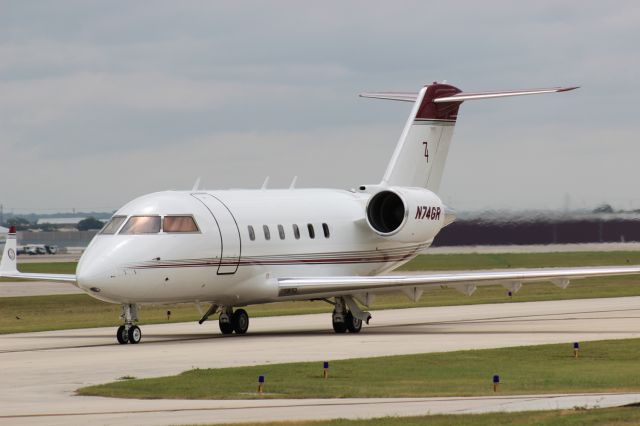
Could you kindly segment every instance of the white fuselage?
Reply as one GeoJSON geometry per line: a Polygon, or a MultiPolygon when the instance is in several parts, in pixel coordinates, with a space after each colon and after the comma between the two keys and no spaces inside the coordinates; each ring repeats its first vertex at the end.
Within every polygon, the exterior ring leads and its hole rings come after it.
{"type": "MultiPolygon", "coordinates": [[[[197,224],[198,232],[177,233],[159,232],[151,234],[123,235],[117,232],[109,235],[97,234],[84,253],[77,267],[78,286],[94,297],[114,303],[145,303],[212,302],[227,306],[236,306],[297,298],[279,296],[275,278],[294,277],[372,275],[384,273],[408,261],[429,245],[444,223],[444,213],[425,218],[423,213],[405,213],[405,222],[419,228],[420,232],[397,237],[375,233],[367,222],[365,210],[371,195],[370,190],[352,191],[321,189],[290,189],[284,190],[168,191],[145,195],[130,202],[117,211],[114,216],[156,215],[163,218],[168,215],[191,215],[197,224]],[[265,226],[270,236],[265,236],[265,226]]],[[[442,205],[437,196],[428,191],[426,204],[442,205]]],[[[422,212],[421,205],[414,210],[422,212]]]]}

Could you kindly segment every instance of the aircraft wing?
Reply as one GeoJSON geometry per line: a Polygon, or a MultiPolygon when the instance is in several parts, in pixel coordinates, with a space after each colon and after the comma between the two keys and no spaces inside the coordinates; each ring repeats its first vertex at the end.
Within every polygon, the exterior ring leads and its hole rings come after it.
{"type": "Polygon", "coordinates": [[[57,274],[35,273],[27,273],[18,271],[16,260],[17,256],[16,235],[15,229],[13,226],[8,234],[0,263],[0,277],[5,278],[13,278],[48,281],[65,282],[76,284],[76,275],[72,274],[57,274]]]}
{"type": "Polygon", "coordinates": [[[552,268],[507,270],[488,270],[449,272],[438,272],[410,275],[354,276],[283,278],[278,279],[279,293],[280,297],[320,298],[367,293],[387,292],[392,290],[415,291],[431,288],[454,288],[468,295],[474,292],[477,286],[500,284],[517,291],[523,283],[549,281],[562,288],[566,287],[570,280],[583,278],[640,274],[640,266],[604,266],[596,267],[552,268]]]}

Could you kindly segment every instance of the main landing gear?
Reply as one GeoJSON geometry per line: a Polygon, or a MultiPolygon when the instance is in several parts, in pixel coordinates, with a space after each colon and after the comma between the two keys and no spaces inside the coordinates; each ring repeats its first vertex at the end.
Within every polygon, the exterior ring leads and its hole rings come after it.
{"type": "Polygon", "coordinates": [[[247,313],[244,309],[238,309],[234,312],[232,307],[228,307],[223,310],[219,317],[219,325],[220,329],[223,334],[231,334],[234,332],[237,334],[244,334],[247,332],[249,325],[249,317],[247,313]]]}
{"type": "Polygon", "coordinates": [[[131,343],[132,344],[136,344],[140,342],[142,335],[140,328],[133,324],[138,321],[137,305],[133,304],[122,305],[121,319],[124,320],[125,324],[120,326],[117,330],[116,336],[118,343],[123,344],[131,343]]]}
{"type": "Polygon", "coordinates": [[[357,305],[351,296],[346,296],[342,297],[336,297],[334,305],[334,310],[332,314],[332,322],[334,333],[345,333],[348,331],[351,333],[359,333],[362,328],[363,321],[368,324],[371,316],[368,312],[363,312],[357,305]]]}
{"type": "Polygon", "coordinates": [[[234,332],[237,334],[244,334],[247,332],[249,325],[249,317],[247,313],[244,309],[238,309],[234,312],[233,307],[221,307],[214,303],[203,316],[199,322],[200,325],[207,320],[210,316],[214,314],[220,309],[221,312],[219,318],[219,326],[222,333],[226,335],[234,332]]]}

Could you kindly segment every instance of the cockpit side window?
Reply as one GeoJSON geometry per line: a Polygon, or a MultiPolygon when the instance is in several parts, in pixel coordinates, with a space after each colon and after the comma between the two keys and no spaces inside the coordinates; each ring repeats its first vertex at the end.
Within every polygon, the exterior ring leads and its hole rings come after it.
{"type": "Polygon", "coordinates": [[[126,218],[126,216],[113,216],[109,222],[104,226],[100,232],[100,234],[110,235],[115,234],[122,224],[126,218]]]}
{"type": "Polygon", "coordinates": [[[155,234],[160,232],[160,228],[161,222],[160,216],[131,216],[122,229],[119,234],[155,234]]]}
{"type": "Polygon", "coordinates": [[[199,232],[198,227],[193,217],[185,215],[181,216],[175,215],[165,216],[164,218],[163,231],[169,233],[195,233],[199,232]]]}

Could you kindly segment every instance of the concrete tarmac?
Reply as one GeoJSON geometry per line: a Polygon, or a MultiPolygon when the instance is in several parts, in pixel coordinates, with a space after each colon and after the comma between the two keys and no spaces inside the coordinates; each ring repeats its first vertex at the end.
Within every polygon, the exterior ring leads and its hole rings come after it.
{"type": "MultiPolygon", "coordinates": [[[[567,352],[571,353],[571,342],[607,339],[620,339],[640,337],[640,297],[616,298],[406,309],[374,312],[372,323],[357,335],[337,335],[330,331],[330,316],[326,314],[260,318],[252,319],[249,334],[242,336],[221,336],[215,320],[204,324],[186,323],[143,326],[143,342],[138,345],[118,345],[115,341],[115,329],[105,328],[4,335],[0,337],[0,365],[2,369],[0,384],[0,424],[169,424],[306,419],[374,417],[378,416],[568,408],[579,406],[606,406],[640,402],[640,394],[600,394],[594,395],[451,398],[299,400],[208,401],[161,400],[117,400],[105,398],[75,396],[74,391],[79,387],[112,381],[124,376],[147,377],[175,374],[188,369],[251,365],[300,361],[319,361],[363,357],[567,342],[567,352]]],[[[256,391],[252,383],[247,392],[256,391]]]]}

